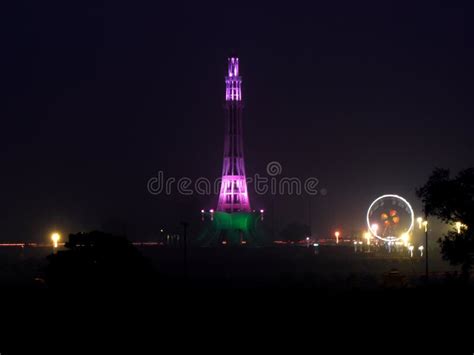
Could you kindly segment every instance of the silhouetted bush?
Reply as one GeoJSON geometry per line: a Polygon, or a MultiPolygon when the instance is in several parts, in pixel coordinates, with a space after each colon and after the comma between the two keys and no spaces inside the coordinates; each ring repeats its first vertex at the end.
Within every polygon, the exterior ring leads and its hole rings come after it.
{"type": "Polygon", "coordinates": [[[64,245],[66,249],[48,256],[48,262],[45,272],[46,284],[52,288],[63,288],[110,289],[138,287],[143,288],[155,286],[155,275],[151,266],[148,262],[140,253],[125,237],[117,236],[97,231],[87,233],[70,234],[68,242],[64,245]]]}

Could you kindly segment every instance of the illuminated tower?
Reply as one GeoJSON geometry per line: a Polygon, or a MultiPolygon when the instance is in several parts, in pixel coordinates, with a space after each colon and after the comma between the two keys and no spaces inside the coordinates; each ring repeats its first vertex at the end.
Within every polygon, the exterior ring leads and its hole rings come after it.
{"type": "Polygon", "coordinates": [[[201,213],[202,230],[192,243],[197,246],[260,246],[270,244],[264,224],[263,219],[264,210],[260,208],[259,212],[251,211],[248,194],[243,149],[242,122],[242,112],[243,108],[241,86],[242,81],[239,72],[239,59],[233,56],[228,59],[228,72],[225,80],[226,84],[225,109],[225,129],[222,180],[218,202],[216,210],[211,209],[207,212],[202,208],[201,213]]]}
{"type": "Polygon", "coordinates": [[[241,86],[242,80],[239,74],[239,59],[235,57],[228,58],[228,74],[225,79],[226,85],[225,120],[225,131],[222,181],[218,203],[217,211],[230,213],[237,212],[251,212],[247,187],[243,148],[242,123],[242,110],[243,108],[241,86]]]}

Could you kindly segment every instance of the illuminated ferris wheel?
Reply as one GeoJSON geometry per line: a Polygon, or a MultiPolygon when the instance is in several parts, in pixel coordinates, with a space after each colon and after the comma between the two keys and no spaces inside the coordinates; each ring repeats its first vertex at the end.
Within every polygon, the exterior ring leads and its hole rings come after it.
{"type": "Polygon", "coordinates": [[[410,233],[414,226],[414,212],[407,200],[400,196],[391,194],[387,194],[379,197],[372,202],[367,212],[367,225],[372,235],[384,241],[395,241],[410,233]]]}

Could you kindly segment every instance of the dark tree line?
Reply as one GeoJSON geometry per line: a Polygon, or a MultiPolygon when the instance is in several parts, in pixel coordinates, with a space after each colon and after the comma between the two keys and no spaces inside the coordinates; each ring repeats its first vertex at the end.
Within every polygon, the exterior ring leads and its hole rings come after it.
{"type": "Polygon", "coordinates": [[[468,278],[473,263],[474,251],[474,167],[460,171],[456,176],[451,176],[449,169],[435,169],[425,185],[417,189],[417,196],[423,201],[425,216],[434,216],[445,222],[454,226],[457,221],[468,227],[461,229],[460,234],[455,229],[449,232],[439,239],[441,249],[442,257],[453,265],[460,265],[464,277],[468,278]]]}

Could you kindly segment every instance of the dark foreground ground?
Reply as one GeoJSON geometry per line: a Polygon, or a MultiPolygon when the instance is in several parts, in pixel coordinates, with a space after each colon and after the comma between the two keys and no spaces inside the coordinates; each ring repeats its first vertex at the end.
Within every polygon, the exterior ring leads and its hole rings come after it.
{"type": "MultiPolygon", "coordinates": [[[[360,252],[355,253],[351,246],[319,246],[317,254],[313,247],[295,246],[279,246],[263,248],[233,247],[207,248],[189,248],[185,256],[183,249],[159,246],[137,246],[138,250],[151,265],[156,274],[149,281],[151,288],[173,289],[178,288],[205,289],[274,288],[278,289],[297,288],[341,291],[413,288],[426,286],[425,273],[425,260],[416,253],[412,259],[405,253],[388,253],[384,251],[360,252]]],[[[46,257],[52,252],[47,248],[1,248],[0,253],[0,288],[4,290],[27,289],[43,289],[47,287],[44,282],[44,269],[47,263],[46,257]]],[[[450,285],[455,281],[456,268],[441,260],[437,251],[432,251],[429,261],[430,278],[428,284],[432,286],[450,285]]]]}
{"type": "Polygon", "coordinates": [[[5,354],[55,352],[65,354],[76,352],[109,354],[124,344],[133,345],[129,353],[154,353],[199,351],[224,353],[239,352],[329,353],[368,352],[384,353],[398,346],[403,351],[415,345],[422,349],[421,353],[429,353],[441,346],[449,346],[442,354],[472,354],[473,296],[472,285],[460,284],[453,275],[453,269],[433,255],[429,283],[424,278],[424,260],[380,253],[354,253],[352,248],[326,246],[316,256],[312,248],[298,247],[189,249],[185,262],[182,248],[140,247],[140,251],[151,263],[156,272],[146,288],[124,287],[112,290],[102,289],[73,290],[49,289],[42,280],[45,257],[50,251],[39,248],[28,250],[0,252],[1,306],[0,353],[5,354]],[[96,341],[105,342],[106,350],[98,350],[96,341]],[[60,340],[67,345],[59,345],[60,340]]]}

